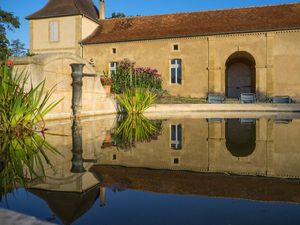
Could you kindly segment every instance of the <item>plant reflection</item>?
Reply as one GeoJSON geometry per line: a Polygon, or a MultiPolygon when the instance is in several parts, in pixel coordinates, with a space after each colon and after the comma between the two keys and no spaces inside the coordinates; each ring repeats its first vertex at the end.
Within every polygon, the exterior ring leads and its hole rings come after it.
{"type": "Polygon", "coordinates": [[[131,115],[124,117],[120,117],[118,121],[118,125],[113,134],[112,133],[113,145],[119,148],[124,150],[128,150],[135,147],[136,143],[149,142],[156,139],[161,134],[162,126],[162,121],[151,121],[142,115],[131,115]]]}
{"type": "Polygon", "coordinates": [[[15,188],[19,186],[25,187],[34,179],[43,177],[45,173],[44,168],[45,163],[51,166],[50,160],[47,155],[49,153],[47,152],[58,153],[58,151],[48,143],[46,142],[44,137],[40,133],[30,132],[31,133],[15,134],[12,133],[8,134],[4,133],[0,134],[0,179],[1,183],[0,188],[0,197],[10,192],[15,188]]]}

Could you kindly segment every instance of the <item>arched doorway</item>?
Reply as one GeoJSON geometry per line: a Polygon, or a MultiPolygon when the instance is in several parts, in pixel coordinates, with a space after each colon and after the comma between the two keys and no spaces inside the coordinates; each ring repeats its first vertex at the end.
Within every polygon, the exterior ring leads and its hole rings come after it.
{"type": "Polygon", "coordinates": [[[255,119],[227,119],[226,122],[225,129],[226,147],[231,154],[236,157],[247,157],[251,155],[255,150],[256,146],[256,123],[255,119]]]}
{"type": "Polygon", "coordinates": [[[255,60],[252,55],[246,52],[236,52],[229,57],[226,63],[226,98],[239,98],[242,93],[255,93],[256,89],[256,73],[255,64],[256,66],[255,60]]]}

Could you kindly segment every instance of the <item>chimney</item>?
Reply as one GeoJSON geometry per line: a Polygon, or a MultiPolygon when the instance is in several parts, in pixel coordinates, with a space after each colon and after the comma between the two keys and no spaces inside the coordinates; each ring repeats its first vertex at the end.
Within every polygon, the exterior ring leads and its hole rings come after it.
{"type": "Polygon", "coordinates": [[[99,15],[99,20],[105,19],[105,0],[100,0],[99,15]]]}

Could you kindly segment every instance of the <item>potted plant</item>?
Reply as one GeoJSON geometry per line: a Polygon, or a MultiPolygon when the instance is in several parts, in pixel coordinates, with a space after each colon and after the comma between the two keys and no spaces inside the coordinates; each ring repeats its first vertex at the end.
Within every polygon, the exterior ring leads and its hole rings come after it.
{"type": "Polygon", "coordinates": [[[111,92],[112,79],[110,77],[108,72],[103,71],[103,74],[100,79],[101,79],[101,82],[104,87],[104,88],[106,92],[106,94],[110,94],[111,92]]]}

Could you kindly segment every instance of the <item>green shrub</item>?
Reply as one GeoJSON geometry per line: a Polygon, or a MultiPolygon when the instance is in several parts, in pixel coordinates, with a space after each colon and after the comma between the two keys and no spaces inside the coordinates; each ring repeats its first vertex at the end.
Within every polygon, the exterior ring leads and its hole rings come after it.
{"type": "Polygon", "coordinates": [[[59,154],[59,152],[48,143],[45,140],[40,134],[33,132],[28,132],[21,135],[16,133],[0,133],[0,159],[4,164],[2,169],[0,172],[0,200],[2,195],[6,196],[5,195],[9,192],[13,191],[13,188],[17,187],[21,185],[26,187],[29,182],[36,178],[41,178],[45,176],[44,165],[46,163],[52,167],[51,163],[48,157],[48,152],[55,154],[59,154]]]}
{"type": "Polygon", "coordinates": [[[129,114],[141,114],[148,108],[153,104],[154,104],[157,98],[157,94],[147,89],[138,87],[137,88],[129,89],[125,90],[125,93],[116,97],[120,104],[124,107],[125,111],[129,114]]]}
{"type": "Polygon", "coordinates": [[[123,118],[118,122],[118,126],[115,131],[112,135],[114,146],[121,149],[126,150],[135,147],[136,143],[146,142],[150,142],[151,140],[155,140],[161,133],[162,128],[161,121],[151,121],[142,115],[130,115],[124,118],[123,118]]]}
{"type": "Polygon", "coordinates": [[[124,93],[126,89],[130,88],[134,88],[138,87],[148,89],[159,94],[163,91],[162,88],[162,81],[161,76],[156,69],[147,68],[139,67],[135,67],[135,63],[127,59],[119,62],[117,68],[116,72],[111,75],[112,81],[112,92],[118,94],[124,93]]]}
{"type": "Polygon", "coordinates": [[[29,74],[22,72],[16,72],[13,76],[12,69],[5,65],[0,67],[0,132],[11,130],[18,130],[18,132],[26,130],[30,130],[35,129],[38,124],[43,121],[43,117],[53,109],[61,100],[50,103],[49,102],[53,89],[45,93],[45,81],[43,81],[35,87],[28,84],[29,74]]]}

